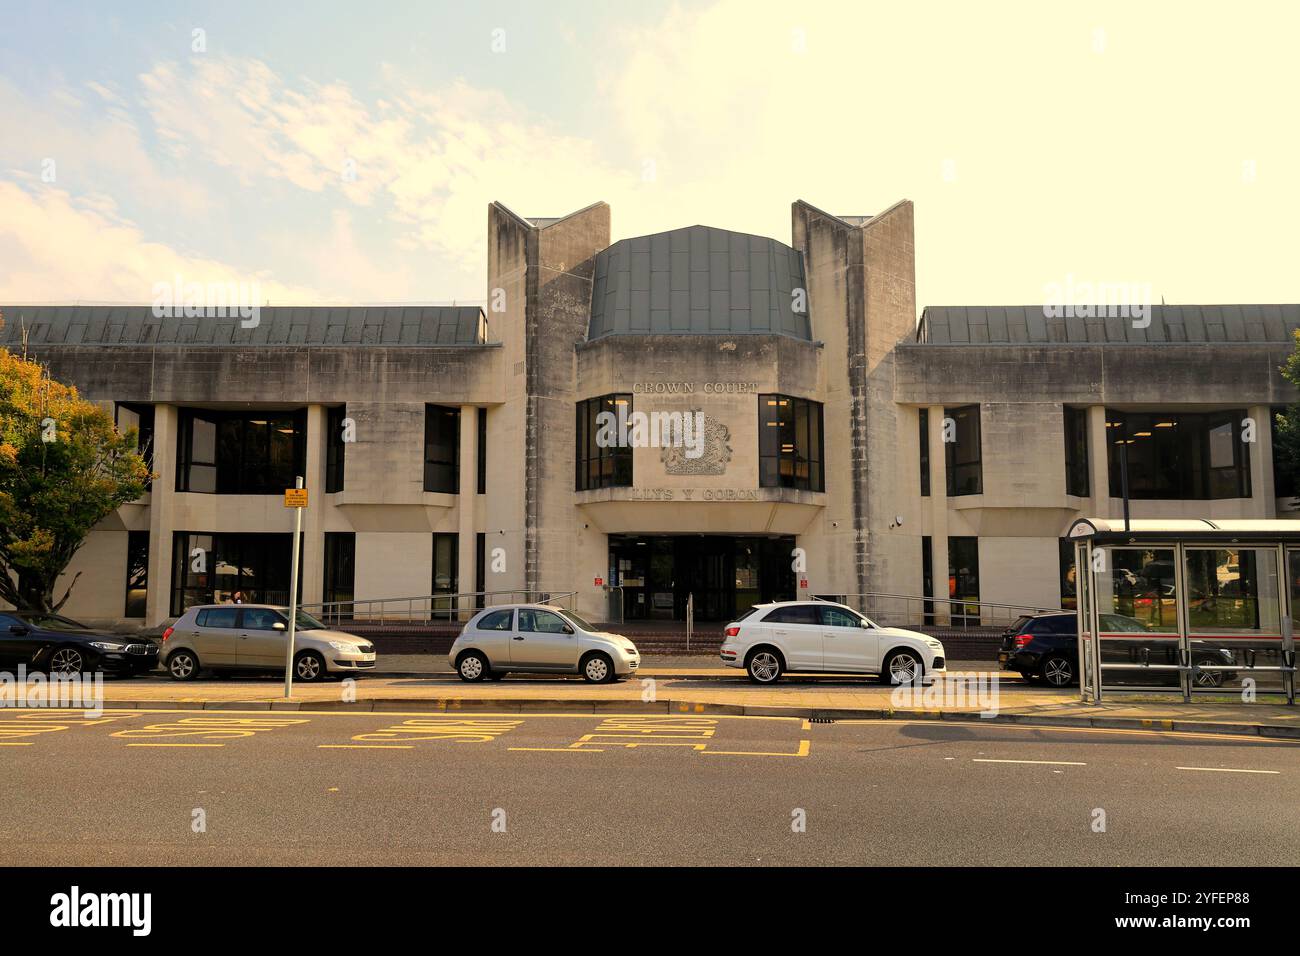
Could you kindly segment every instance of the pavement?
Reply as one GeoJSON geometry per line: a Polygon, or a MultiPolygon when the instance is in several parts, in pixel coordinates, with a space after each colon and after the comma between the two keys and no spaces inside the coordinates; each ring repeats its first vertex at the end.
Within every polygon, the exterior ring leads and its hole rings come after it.
{"type": "Polygon", "coordinates": [[[354,682],[295,683],[292,699],[284,699],[281,679],[274,677],[239,677],[178,683],[160,675],[104,682],[105,705],[125,709],[177,708],[209,710],[234,709],[288,711],[303,709],[343,711],[528,712],[598,713],[614,710],[637,713],[778,716],[814,719],[916,719],[1210,733],[1300,740],[1300,708],[1286,705],[1282,697],[1263,697],[1248,705],[1230,694],[1199,696],[1188,705],[1175,693],[1114,694],[1098,704],[1083,704],[1076,689],[1058,690],[1025,683],[1019,676],[1005,677],[985,663],[953,663],[946,678],[923,688],[890,688],[867,679],[837,675],[787,675],[774,687],[757,687],[740,670],[694,660],[667,659],[647,662],[634,679],[606,685],[590,685],[578,678],[512,675],[499,682],[463,683],[448,670],[395,676],[369,675],[354,682]]]}
{"type": "Polygon", "coordinates": [[[1094,867],[1292,865],[1300,855],[1300,809],[1294,744],[1257,738],[920,720],[815,722],[791,717],[644,714],[251,712],[109,710],[91,720],[67,711],[10,711],[0,724],[0,829],[0,865],[192,866],[197,865],[761,865],[1069,865],[1094,867]]]}

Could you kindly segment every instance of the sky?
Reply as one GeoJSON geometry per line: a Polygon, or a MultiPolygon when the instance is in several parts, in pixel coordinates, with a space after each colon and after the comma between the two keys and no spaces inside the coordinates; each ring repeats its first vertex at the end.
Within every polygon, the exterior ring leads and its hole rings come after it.
{"type": "Polygon", "coordinates": [[[918,305],[1037,304],[1062,287],[1134,286],[1167,303],[1300,302],[1300,131],[1294,50],[1300,3],[780,2],[762,0],[473,2],[32,2],[0,1],[0,303],[150,302],[160,281],[254,283],[270,304],[484,302],[488,203],[496,199],[525,217],[559,216],[601,200],[610,203],[615,240],[699,223],[791,241],[790,204],[800,198],[836,215],[871,215],[904,198],[915,202],[918,305]]]}

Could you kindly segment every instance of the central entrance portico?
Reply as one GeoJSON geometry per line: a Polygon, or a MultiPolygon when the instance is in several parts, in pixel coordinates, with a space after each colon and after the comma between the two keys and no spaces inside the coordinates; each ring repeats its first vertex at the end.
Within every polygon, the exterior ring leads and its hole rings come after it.
{"type": "Polygon", "coordinates": [[[694,617],[700,621],[727,621],[751,605],[767,601],[795,599],[796,581],[792,566],[795,537],[786,535],[742,536],[715,534],[610,534],[609,539],[609,585],[622,588],[625,620],[685,620],[688,597],[694,596],[694,617]]]}

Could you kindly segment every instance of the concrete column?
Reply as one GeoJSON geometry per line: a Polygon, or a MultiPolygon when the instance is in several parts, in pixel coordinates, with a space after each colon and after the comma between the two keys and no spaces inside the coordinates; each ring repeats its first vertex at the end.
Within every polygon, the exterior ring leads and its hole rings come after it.
{"type": "Polygon", "coordinates": [[[303,516],[303,548],[301,558],[302,592],[304,605],[323,601],[324,568],[324,534],[326,451],[329,438],[326,434],[327,410],[323,405],[311,404],[307,410],[306,454],[304,483],[308,491],[308,506],[303,516]]]}
{"type": "Polygon", "coordinates": [[[146,599],[146,627],[157,627],[170,617],[173,536],[175,493],[177,457],[178,419],[176,406],[159,404],[155,406],[153,450],[153,471],[158,477],[153,480],[150,492],[148,577],[146,599]]]}
{"type": "MultiPolygon", "coordinates": [[[[459,579],[457,590],[463,594],[474,590],[476,571],[476,530],[474,522],[474,507],[477,493],[478,477],[478,442],[477,407],[467,405],[460,408],[460,459],[458,508],[458,573],[459,579]]],[[[467,596],[460,599],[461,619],[467,620],[475,606],[474,597],[467,596]]]]}
{"type": "MultiPolygon", "coordinates": [[[[945,413],[944,405],[937,405],[928,407],[928,425],[930,480],[930,503],[932,519],[931,554],[934,591],[932,596],[943,598],[948,597],[948,500],[946,492],[946,446],[943,440],[943,432],[945,413]]],[[[935,603],[935,625],[947,625],[950,621],[950,606],[942,603],[935,603]]]]}
{"type": "Polygon", "coordinates": [[[1107,434],[1105,405],[1094,405],[1087,408],[1089,484],[1094,513],[1086,517],[1110,517],[1109,469],[1109,461],[1108,457],[1110,446],[1107,434]]]}
{"type": "Polygon", "coordinates": [[[1268,406],[1251,406],[1246,414],[1254,421],[1255,441],[1244,446],[1249,456],[1251,488],[1251,512],[1253,516],[1264,518],[1276,517],[1276,494],[1273,470],[1272,425],[1272,409],[1268,406]]]}

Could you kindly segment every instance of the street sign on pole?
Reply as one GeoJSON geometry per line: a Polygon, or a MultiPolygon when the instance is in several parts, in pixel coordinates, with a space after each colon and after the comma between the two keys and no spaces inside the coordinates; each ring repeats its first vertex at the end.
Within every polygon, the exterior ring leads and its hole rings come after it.
{"type": "Polygon", "coordinates": [[[300,475],[296,480],[296,488],[285,490],[285,507],[295,509],[295,525],[292,546],[291,575],[289,595],[289,621],[288,626],[285,671],[285,699],[290,698],[292,693],[292,672],[296,627],[297,596],[300,558],[301,525],[303,509],[307,506],[307,492],[304,486],[304,480],[300,475]]]}

